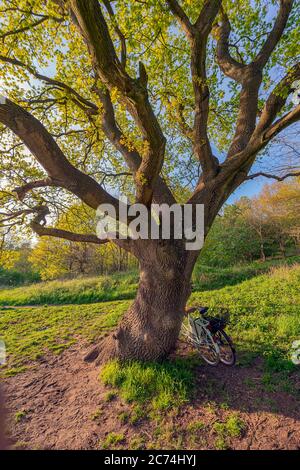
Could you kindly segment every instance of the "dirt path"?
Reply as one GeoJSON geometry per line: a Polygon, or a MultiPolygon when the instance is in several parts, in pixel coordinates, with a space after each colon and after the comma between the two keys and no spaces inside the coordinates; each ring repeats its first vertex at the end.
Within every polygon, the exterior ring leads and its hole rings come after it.
{"type": "Polygon", "coordinates": [[[198,383],[196,395],[192,403],[182,408],[179,413],[169,413],[162,423],[145,418],[134,424],[124,423],[120,416],[130,412],[130,405],[121,402],[117,397],[108,402],[107,391],[98,380],[99,371],[82,361],[82,348],[78,345],[57,356],[50,355],[42,360],[36,367],[16,376],[5,380],[4,387],[6,398],[6,405],[9,415],[9,432],[11,445],[17,448],[44,449],[92,449],[101,448],[107,437],[112,431],[123,437],[118,444],[109,448],[155,448],[212,449],[218,447],[214,423],[223,422],[234,413],[245,422],[245,429],[239,438],[231,437],[225,439],[227,447],[235,449],[300,449],[300,408],[294,395],[282,392],[266,392],[261,383],[262,372],[259,363],[251,367],[242,367],[228,368],[221,366],[214,368],[199,366],[197,371],[198,383]],[[199,431],[189,431],[189,424],[196,421],[204,424],[203,429],[199,431]]]}

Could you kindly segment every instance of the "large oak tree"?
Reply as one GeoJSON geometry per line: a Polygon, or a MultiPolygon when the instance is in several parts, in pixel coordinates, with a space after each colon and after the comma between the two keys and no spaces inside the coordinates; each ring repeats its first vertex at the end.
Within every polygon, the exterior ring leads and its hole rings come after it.
{"type": "MultiPolygon", "coordinates": [[[[49,226],[49,221],[78,200],[95,210],[102,203],[119,204],[113,189],[120,188],[150,209],[152,202],[172,204],[177,200],[192,205],[205,204],[205,235],[223,204],[236,188],[251,176],[251,169],[258,155],[263,155],[275,137],[300,119],[300,106],[290,103],[295,81],[300,78],[299,41],[299,0],[245,0],[55,0],[1,0],[0,5],[1,82],[7,98],[0,101],[1,143],[1,177],[2,223],[8,231],[26,222],[40,236],[53,236],[75,241],[101,243],[94,233],[75,233],[49,226]]],[[[167,356],[176,343],[190,289],[191,274],[199,252],[185,250],[185,240],[126,240],[112,241],[138,258],[140,266],[140,282],[136,298],[114,333],[93,349],[86,359],[115,357],[157,360],[167,356]]]]}

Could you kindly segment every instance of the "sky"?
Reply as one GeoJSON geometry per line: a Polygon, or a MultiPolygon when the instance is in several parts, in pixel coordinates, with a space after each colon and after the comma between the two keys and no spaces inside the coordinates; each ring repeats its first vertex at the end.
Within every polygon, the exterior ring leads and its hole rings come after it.
{"type": "Polygon", "coordinates": [[[259,177],[252,180],[250,180],[242,184],[229,198],[227,202],[227,204],[231,204],[235,202],[243,196],[246,196],[251,197],[257,195],[261,190],[266,183],[272,181],[270,180],[266,180],[266,178],[260,177],[259,177]]]}

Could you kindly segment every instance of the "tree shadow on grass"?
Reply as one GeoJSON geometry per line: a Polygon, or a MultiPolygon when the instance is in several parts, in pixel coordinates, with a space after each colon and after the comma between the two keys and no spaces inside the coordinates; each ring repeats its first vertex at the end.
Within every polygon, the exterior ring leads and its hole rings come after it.
{"type": "Polygon", "coordinates": [[[205,404],[211,404],[222,408],[251,413],[268,412],[283,415],[300,421],[300,368],[287,361],[282,361],[277,367],[270,356],[264,357],[260,351],[241,349],[237,350],[237,362],[235,366],[231,367],[220,364],[214,367],[207,365],[194,353],[188,352],[189,357],[194,363],[195,387],[191,401],[196,407],[205,404]]]}

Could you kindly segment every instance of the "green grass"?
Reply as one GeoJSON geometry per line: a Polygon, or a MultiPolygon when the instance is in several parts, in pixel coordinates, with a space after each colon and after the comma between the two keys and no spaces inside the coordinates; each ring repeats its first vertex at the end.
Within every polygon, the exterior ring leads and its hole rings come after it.
{"type": "Polygon", "coordinates": [[[47,351],[51,351],[58,354],[77,341],[80,336],[90,341],[100,337],[116,325],[120,317],[129,306],[129,301],[117,301],[119,302],[86,305],[58,306],[40,307],[0,309],[0,325],[1,337],[5,342],[8,355],[8,366],[4,370],[6,375],[14,375],[20,371],[24,370],[24,366],[30,362],[37,359],[47,351]]]}
{"type": "MultiPolygon", "coordinates": [[[[192,293],[190,304],[212,306],[212,312],[217,311],[219,307],[228,307],[231,313],[228,329],[238,347],[238,360],[240,365],[249,365],[258,355],[264,359],[265,372],[271,372],[280,384],[284,381],[275,374],[288,375],[296,369],[290,360],[290,350],[292,342],[300,338],[300,265],[288,268],[284,267],[271,270],[268,274],[257,276],[242,282],[235,286],[228,286],[218,290],[192,293]]],[[[82,338],[90,342],[105,334],[115,326],[130,304],[128,300],[101,303],[9,308],[0,308],[0,328],[1,336],[6,344],[8,355],[8,365],[1,370],[7,375],[14,375],[20,373],[33,361],[48,351],[58,354],[82,338]]],[[[166,369],[164,379],[168,384],[166,389],[153,396],[141,387],[140,394],[145,394],[145,400],[154,400],[152,405],[160,409],[167,408],[173,399],[172,382],[177,377],[166,369]]],[[[69,281],[60,285],[65,299],[73,292],[77,302],[81,284],[82,294],[86,299],[88,284],[93,292],[94,287],[91,283],[97,280],[85,280],[69,281]]],[[[137,366],[131,365],[132,370],[136,367],[136,383],[158,383],[153,377],[159,372],[161,379],[163,371],[150,366],[144,371],[137,366]]],[[[122,382],[122,393],[134,399],[137,389],[134,380],[122,382]]],[[[119,280],[122,286],[127,289],[127,293],[135,289],[135,276],[125,278],[120,275],[119,280]]],[[[46,283],[43,287],[55,296],[59,287],[58,283],[46,283]]],[[[34,287],[22,288],[23,300],[34,297],[34,287]]],[[[40,284],[36,293],[35,302],[41,295],[42,288],[40,284]]],[[[19,289],[11,289],[11,301],[16,301],[15,292],[19,289]]],[[[185,397],[185,388],[177,392],[185,397]]],[[[111,283],[116,282],[116,277],[112,277],[111,283]]],[[[114,295],[118,295],[119,286],[114,295]]]]}
{"type": "Polygon", "coordinates": [[[247,264],[243,264],[235,266],[224,268],[204,266],[201,263],[201,256],[198,260],[194,269],[193,276],[193,291],[205,291],[219,289],[228,286],[234,286],[259,275],[267,273],[270,269],[282,266],[290,266],[297,263],[300,263],[300,256],[293,256],[285,259],[280,259],[268,260],[264,262],[257,261],[247,264]]]}
{"type": "Polygon", "coordinates": [[[229,442],[228,442],[230,438],[240,438],[246,427],[246,426],[242,419],[236,414],[232,414],[227,418],[225,422],[218,422],[220,421],[215,422],[213,426],[213,430],[217,436],[215,442],[215,448],[218,450],[224,450],[229,448],[229,442]]]}
{"type": "Polygon", "coordinates": [[[15,413],[15,422],[18,423],[22,421],[26,416],[27,415],[27,411],[25,410],[21,410],[15,413]]]}
{"type": "Polygon", "coordinates": [[[192,393],[194,386],[194,377],[192,367],[192,362],[187,360],[177,360],[173,362],[166,362],[161,364],[132,362],[122,364],[117,361],[112,361],[103,367],[100,376],[101,381],[107,386],[117,390],[121,398],[130,403],[135,403],[141,405],[150,405],[151,410],[162,411],[170,408],[179,406],[188,401],[192,393]]]}
{"type": "Polygon", "coordinates": [[[131,299],[134,297],[137,287],[138,279],[138,274],[134,272],[132,273],[120,273],[109,276],[101,276],[93,278],[81,278],[74,280],[60,280],[37,283],[29,286],[0,290],[0,305],[5,306],[45,305],[50,304],[54,305],[69,304],[85,304],[99,302],[118,300],[131,299]]]}
{"type": "Polygon", "coordinates": [[[288,360],[288,356],[292,342],[300,337],[300,265],[292,267],[283,267],[275,269],[268,274],[262,275],[243,282],[236,286],[232,286],[210,292],[193,293],[190,302],[195,305],[203,305],[210,306],[212,312],[218,312],[220,307],[228,308],[230,312],[230,324],[228,328],[240,350],[244,350],[254,357],[258,354],[264,354],[268,367],[274,371],[279,370],[293,369],[293,364],[288,360]]]}
{"type": "MultiPolygon", "coordinates": [[[[138,273],[133,271],[129,273],[120,273],[107,276],[102,276],[90,278],[81,278],[74,280],[60,280],[37,283],[32,285],[15,288],[0,289],[0,305],[5,306],[10,306],[79,304],[85,304],[99,302],[104,302],[118,300],[133,299],[135,295],[138,283],[138,273]]],[[[272,267],[291,264],[300,261],[300,257],[292,257],[285,260],[278,260],[268,261],[264,263],[259,262],[228,268],[214,268],[201,265],[201,258],[194,269],[193,278],[193,285],[194,291],[209,291],[223,288],[225,286],[235,285],[269,271],[272,267]]]]}

